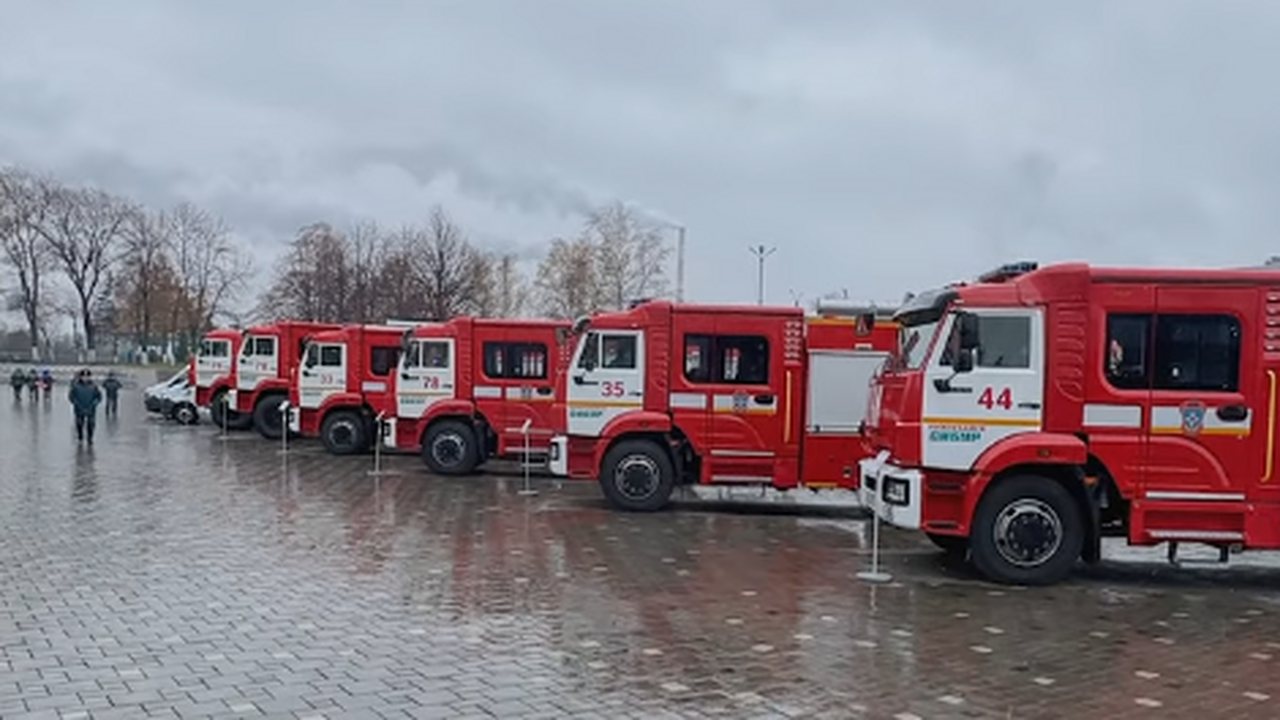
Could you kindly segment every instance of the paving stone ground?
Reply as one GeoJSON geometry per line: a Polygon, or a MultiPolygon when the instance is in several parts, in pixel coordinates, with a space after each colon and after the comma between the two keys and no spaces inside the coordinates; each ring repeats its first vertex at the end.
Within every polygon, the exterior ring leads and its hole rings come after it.
{"type": "Polygon", "coordinates": [[[691,506],[648,516],[607,511],[592,484],[535,479],[536,496],[524,497],[516,474],[447,479],[429,476],[415,457],[388,457],[385,476],[370,476],[370,458],[334,458],[303,442],[282,456],[279,445],[245,435],[223,440],[209,424],[188,429],[147,419],[136,394],[124,396],[120,420],[100,423],[97,447],[77,450],[66,403],[0,405],[0,718],[465,718],[662,717],[806,718],[1280,717],[1280,570],[1265,566],[1177,572],[1155,562],[1107,563],[1055,588],[1021,590],[984,584],[913,534],[885,532],[883,559],[895,582],[872,587],[855,576],[869,566],[866,521],[857,516],[691,506]]]}

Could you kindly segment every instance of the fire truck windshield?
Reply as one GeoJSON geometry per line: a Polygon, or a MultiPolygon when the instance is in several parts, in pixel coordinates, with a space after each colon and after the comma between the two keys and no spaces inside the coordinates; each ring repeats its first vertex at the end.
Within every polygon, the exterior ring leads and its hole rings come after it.
{"type": "Polygon", "coordinates": [[[922,368],[928,350],[931,345],[940,325],[940,320],[910,326],[903,324],[900,328],[899,362],[902,369],[915,370],[922,368]]]}

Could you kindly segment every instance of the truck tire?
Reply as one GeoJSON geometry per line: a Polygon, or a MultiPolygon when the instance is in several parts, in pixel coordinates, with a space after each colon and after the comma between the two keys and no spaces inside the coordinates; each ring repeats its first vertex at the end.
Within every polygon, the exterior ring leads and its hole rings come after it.
{"type": "Polygon", "coordinates": [[[184,402],[176,405],[173,410],[173,419],[183,425],[193,425],[198,423],[199,419],[199,413],[197,408],[191,403],[184,402]]]}
{"type": "Polygon", "coordinates": [[[431,425],[428,429],[422,445],[422,453],[425,464],[436,475],[455,476],[468,474],[475,470],[479,463],[478,444],[475,432],[471,424],[458,420],[442,420],[431,425]]]}
{"type": "Polygon", "coordinates": [[[210,403],[210,412],[213,423],[219,428],[223,428],[223,414],[226,414],[226,429],[231,430],[246,430],[252,425],[252,416],[239,413],[228,406],[227,395],[225,390],[216,394],[210,403]]]}
{"type": "Polygon", "coordinates": [[[969,538],[960,536],[946,535],[935,533],[926,533],[926,535],[933,544],[944,552],[947,556],[962,558],[968,553],[969,547],[969,538]]]}
{"type": "Polygon", "coordinates": [[[280,440],[285,429],[284,417],[278,406],[286,399],[282,394],[274,393],[260,397],[253,409],[252,419],[253,425],[262,437],[269,440],[280,440]]]}
{"type": "Polygon", "coordinates": [[[369,435],[365,418],[358,412],[351,410],[336,410],[327,414],[321,425],[320,432],[321,440],[326,450],[331,454],[340,456],[364,453],[369,448],[369,435]]]}
{"type": "Polygon", "coordinates": [[[651,512],[661,510],[667,506],[676,484],[674,467],[670,455],[658,444],[649,440],[623,440],[608,451],[602,464],[600,480],[602,491],[609,503],[617,509],[634,512],[651,512]]]}
{"type": "Polygon", "coordinates": [[[1049,478],[1032,475],[1019,475],[998,482],[986,492],[978,505],[971,529],[971,557],[976,568],[989,579],[1005,584],[1046,585],[1057,583],[1069,575],[1083,548],[1084,529],[1079,508],[1069,491],[1059,483],[1049,478]]]}

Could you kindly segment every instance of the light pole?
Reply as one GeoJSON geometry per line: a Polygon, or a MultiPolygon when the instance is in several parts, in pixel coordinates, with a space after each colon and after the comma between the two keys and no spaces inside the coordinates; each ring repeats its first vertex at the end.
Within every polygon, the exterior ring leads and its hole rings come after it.
{"type": "Polygon", "coordinates": [[[749,247],[749,251],[757,257],[758,267],[758,305],[764,305],[764,270],[765,260],[777,250],[776,246],[768,248],[765,245],[761,244],[757,246],[749,247]]]}

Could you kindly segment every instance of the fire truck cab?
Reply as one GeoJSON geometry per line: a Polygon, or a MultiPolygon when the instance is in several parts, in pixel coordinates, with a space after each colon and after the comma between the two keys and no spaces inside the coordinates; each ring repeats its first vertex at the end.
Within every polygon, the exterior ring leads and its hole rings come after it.
{"type": "Polygon", "coordinates": [[[1273,270],[1159,270],[1020,263],[996,269],[971,284],[957,284],[918,295],[900,308],[901,346],[898,357],[878,378],[868,415],[875,456],[862,462],[864,502],[889,524],[922,531],[947,551],[967,554],[982,574],[1001,583],[1046,584],[1065,579],[1078,559],[1097,561],[1103,536],[1118,536],[1137,546],[1168,543],[1171,561],[1183,541],[1216,546],[1224,562],[1230,550],[1280,548],[1280,486],[1275,471],[1277,373],[1280,369],[1280,274],[1273,270]]]}
{"type": "Polygon", "coordinates": [[[228,394],[228,402],[238,413],[251,417],[253,426],[266,439],[279,439],[287,427],[280,406],[288,400],[292,375],[300,359],[306,338],[313,333],[340,328],[337,324],[295,321],[283,321],[247,328],[233,369],[234,387],[228,394]]]}
{"type": "Polygon", "coordinates": [[[209,408],[213,423],[220,427],[224,426],[230,429],[246,429],[252,422],[251,416],[238,414],[227,401],[234,386],[235,362],[240,350],[243,337],[239,330],[227,329],[214,329],[205,334],[190,365],[190,383],[196,389],[196,406],[209,408]]]}
{"type": "Polygon", "coordinates": [[[404,328],[370,325],[349,325],[336,330],[318,332],[306,339],[301,362],[295,374],[290,394],[289,425],[292,433],[305,437],[319,437],[327,451],[336,455],[358,454],[370,450],[376,440],[377,420],[380,414],[389,415],[394,412],[392,378],[398,366],[404,328]]]}
{"type": "Polygon", "coordinates": [[[897,338],[892,323],[877,320],[874,310],[857,311],[857,317],[806,317],[800,308],[679,304],[649,300],[623,312],[602,313],[578,320],[573,330],[579,339],[566,379],[567,431],[553,440],[551,471],[561,476],[599,479],[605,497],[615,508],[648,512],[666,507],[677,485],[698,484],[779,489],[858,489],[858,463],[867,453],[861,432],[870,378],[885,361],[897,338]]]}
{"type": "Polygon", "coordinates": [[[383,438],[387,447],[421,452],[428,469],[439,475],[459,475],[471,473],[489,458],[522,458],[526,463],[547,456],[549,438],[563,426],[563,406],[556,402],[557,376],[563,374],[567,350],[564,341],[571,323],[563,321],[474,318],[463,317],[440,324],[423,325],[405,331],[399,367],[393,378],[394,411],[386,421],[383,438]]]}

